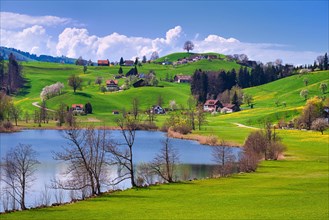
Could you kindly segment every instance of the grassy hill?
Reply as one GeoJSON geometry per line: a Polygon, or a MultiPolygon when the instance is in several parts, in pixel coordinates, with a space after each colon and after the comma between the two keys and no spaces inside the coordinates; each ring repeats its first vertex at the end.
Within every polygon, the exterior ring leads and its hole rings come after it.
{"type": "Polygon", "coordinates": [[[173,53],[159,58],[154,61],[155,62],[164,62],[166,60],[170,62],[173,62],[178,60],[179,59],[188,58],[193,55],[197,54],[208,55],[216,55],[220,58],[224,58],[223,59],[227,56],[221,54],[215,53],[195,53],[179,52],[177,53],[173,53]]]}
{"type": "MultiPolygon", "coordinates": [[[[148,73],[153,70],[160,82],[158,87],[152,87],[132,88],[128,90],[112,93],[108,92],[104,93],[101,92],[99,86],[94,83],[97,77],[102,77],[103,81],[102,85],[105,85],[105,81],[112,78],[118,74],[119,66],[89,66],[85,75],[83,72],[83,67],[69,64],[46,63],[42,62],[22,62],[24,75],[28,81],[25,88],[14,98],[15,102],[25,111],[33,113],[36,108],[32,106],[33,102],[41,102],[40,93],[43,87],[57,82],[61,82],[65,84],[64,94],[47,100],[47,107],[51,109],[57,109],[60,103],[63,102],[68,105],[80,103],[84,104],[90,101],[93,106],[93,114],[87,117],[82,117],[82,121],[87,121],[89,117],[108,124],[114,121],[112,111],[115,110],[130,109],[131,105],[131,100],[135,97],[139,97],[141,110],[145,110],[156,103],[159,96],[162,96],[164,101],[164,107],[168,107],[170,100],[175,100],[178,105],[182,106],[186,106],[186,102],[190,93],[190,87],[186,84],[169,83],[163,80],[167,78],[172,78],[177,74],[181,74],[192,75],[196,69],[211,70],[217,70],[221,69],[230,70],[233,68],[239,69],[241,67],[236,63],[218,59],[213,61],[203,60],[174,67],[171,64],[166,66],[152,63],[150,64],[144,64],[138,68],[138,73],[148,73]],[[74,94],[72,89],[67,84],[67,78],[72,74],[79,75],[83,80],[83,89],[74,94]]],[[[133,67],[127,67],[122,67],[124,75],[133,67]]],[[[119,85],[124,84],[124,79],[119,79],[119,85]]],[[[177,57],[177,54],[173,54],[168,57],[177,57]]]]}
{"type": "MultiPolygon", "coordinates": [[[[132,189],[102,196],[73,204],[57,207],[52,207],[2,215],[1,219],[121,219],[232,219],[328,219],[329,215],[328,203],[329,185],[328,175],[329,171],[329,134],[328,129],[322,136],[320,132],[292,130],[277,130],[278,134],[282,139],[287,148],[283,159],[279,161],[263,161],[256,173],[246,174],[237,174],[229,178],[211,179],[163,185],[140,189],[132,189]]],[[[253,95],[255,105],[253,109],[243,105],[243,111],[231,114],[208,116],[208,125],[201,130],[193,133],[204,135],[216,135],[221,139],[241,145],[253,128],[240,127],[233,123],[247,124],[260,127],[265,118],[272,117],[273,121],[278,120],[282,117],[290,118],[298,114],[305,102],[299,95],[300,90],[307,88],[311,95],[322,95],[319,89],[319,83],[324,82],[329,83],[329,71],[322,71],[299,76],[292,76],[261,86],[245,89],[244,92],[253,95]],[[309,78],[309,83],[306,87],[303,82],[304,77],[309,78]],[[280,105],[276,107],[275,100],[279,100],[280,105]],[[284,100],[286,107],[281,104],[284,100]]],[[[145,89],[155,89],[148,93],[172,87],[176,91],[175,97],[189,94],[189,86],[174,84],[164,84],[165,88],[145,88],[126,91],[127,97],[140,91],[141,96],[145,89]]],[[[100,100],[115,100],[114,96],[119,96],[124,93],[102,95],[87,86],[83,93],[94,95],[92,97],[100,100]]],[[[55,70],[45,73],[45,82],[51,82],[51,74],[58,75],[60,70],[55,70]]],[[[31,86],[29,94],[33,94],[33,83],[44,78],[31,74],[31,86]]],[[[72,66],[67,72],[81,71],[76,67],[72,66]]],[[[24,103],[25,95],[16,99],[24,103]]],[[[67,91],[67,99],[75,96],[67,91]]],[[[95,73],[91,73],[82,76],[86,78],[95,73]]],[[[123,94],[119,101],[125,102],[123,94]]],[[[55,105],[56,100],[50,101],[55,105]]],[[[78,93],[77,97],[84,97],[78,93]]],[[[101,67],[99,71],[105,71],[101,67]]]]}

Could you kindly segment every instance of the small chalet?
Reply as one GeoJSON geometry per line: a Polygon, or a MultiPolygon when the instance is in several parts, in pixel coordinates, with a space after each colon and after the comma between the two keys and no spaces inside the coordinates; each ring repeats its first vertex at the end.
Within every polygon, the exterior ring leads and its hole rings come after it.
{"type": "Polygon", "coordinates": [[[211,112],[217,111],[218,108],[221,107],[221,104],[219,100],[207,100],[204,105],[203,108],[204,111],[211,112]]]}
{"type": "Polygon", "coordinates": [[[230,113],[235,112],[240,110],[236,105],[228,103],[224,104],[223,105],[223,106],[220,110],[221,113],[230,113]]]}
{"type": "Polygon", "coordinates": [[[97,62],[98,66],[109,66],[110,64],[109,60],[108,59],[106,60],[98,60],[97,62]]]}
{"type": "Polygon", "coordinates": [[[106,87],[108,91],[115,91],[119,90],[118,84],[118,80],[106,80],[106,87]]]}
{"type": "Polygon", "coordinates": [[[131,60],[125,60],[124,65],[127,66],[133,66],[135,62],[131,60]]]}
{"type": "Polygon", "coordinates": [[[156,106],[152,106],[151,112],[155,114],[165,114],[165,108],[164,110],[161,106],[157,105],[156,106]]]}
{"type": "Polygon", "coordinates": [[[84,112],[84,105],[82,104],[72,104],[72,107],[71,108],[73,112],[80,113],[84,112]]]}
{"type": "Polygon", "coordinates": [[[132,84],[134,88],[141,87],[145,86],[145,80],[143,79],[139,79],[139,80],[132,84]]]}
{"type": "Polygon", "coordinates": [[[112,114],[116,115],[120,113],[119,112],[118,110],[114,110],[113,109],[112,114]]]}
{"type": "Polygon", "coordinates": [[[192,81],[192,77],[188,75],[175,75],[174,77],[174,81],[178,83],[190,83],[192,81]]]}
{"type": "Polygon", "coordinates": [[[208,55],[208,59],[210,60],[219,58],[216,56],[218,55],[208,55]]]}

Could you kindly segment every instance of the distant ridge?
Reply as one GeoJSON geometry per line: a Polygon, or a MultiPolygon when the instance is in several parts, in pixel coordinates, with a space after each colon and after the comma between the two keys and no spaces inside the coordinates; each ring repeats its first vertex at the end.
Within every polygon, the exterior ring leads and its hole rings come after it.
{"type": "Polygon", "coordinates": [[[0,53],[4,58],[6,61],[8,58],[10,53],[13,53],[17,60],[22,61],[39,61],[44,62],[63,63],[71,64],[75,63],[76,59],[70,58],[63,56],[59,57],[55,57],[47,55],[42,55],[38,56],[34,54],[30,54],[29,52],[25,52],[14,48],[9,48],[1,46],[0,49],[0,53]]]}

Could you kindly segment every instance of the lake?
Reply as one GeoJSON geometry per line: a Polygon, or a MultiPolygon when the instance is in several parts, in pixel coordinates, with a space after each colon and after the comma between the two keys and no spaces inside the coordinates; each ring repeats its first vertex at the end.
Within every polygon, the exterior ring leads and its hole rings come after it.
{"type": "MultiPolygon", "coordinates": [[[[63,146],[67,146],[67,141],[63,136],[65,131],[51,130],[25,130],[21,132],[11,133],[0,133],[0,155],[2,159],[9,149],[18,145],[19,143],[32,145],[33,149],[38,153],[38,159],[41,163],[37,166],[36,179],[28,192],[26,202],[27,207],[32,207],[40,204],[40,199],[44,193],[45,185],[49,185],[51,179],[55,178],[63,179],[63,173],[66,167],[64,162],[54,160],[52,152],[60,152],[63,146]]],[[[179,154],[179,160],[181,165],[178,168],[181,176],[180,179],[185,179],[204,178],[212,176],[213,170],[215,164],[212,158],[212,149],[210,146],[202,145],[195,141],[176,139],[171,139],[172,146],[176,148],[179,154]]],[[[162,146],[162,142],[165,138],[166,133],[155,131],[137,131],[135,142],[133,149],[133,158],[136,165],[145,162],[150,162],[160,150],[162,146]]],[[[120,131],[111,131],[111,138],[119,142],[123,142],[123,138],[120,131]]],[[[126,181],[114,187],[124,189],[130,187],[130,182],[126,181]]],[[[0,212],[3,211],[3,201],[0,199],[0,212]]],[[[234,148],[236,155],[240,149],[234,148]]],[[[69,201],[67,193],[64,200],[69,201]]],[[[50,200],[54,203],[54,197],[50,200]]],[[[112,171],[113,175],[117,172],[112,171]]],[[[107,190],[112,189],[108,186],[107,190]]],[[[52,193],[50,189],[50,194],[52,193]]]]}

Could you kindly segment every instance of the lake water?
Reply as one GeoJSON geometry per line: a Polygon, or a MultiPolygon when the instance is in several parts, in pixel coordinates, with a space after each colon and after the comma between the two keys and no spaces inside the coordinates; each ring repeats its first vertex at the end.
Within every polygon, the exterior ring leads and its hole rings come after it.
{"type": "MultiPolygon", "coordinates": [[[[60,152],[63,146],[67,146],[67,141],[63,136],[65,131],[51,130],[23,130],[25,131],[7,134],[0,133],[0,154],[1,160],[9,149],[16,146],[20,143],[25,144],[31,144],[33,148],[38,154],[38,159],[41,164],[37,166],[36,179],[27,194],[26,204],[28,208],[39,204],[41,196],[44,191],[45,185],[49,185],[51,179],[56,178],[63,179],[63,173],[66,167],[64,162],[54,160],[52,152],[60,152]]],[[[181,179],[207,178],[211,176],[215,165],[212,158],[212,151],[210,146],[202,145],[195,141],[176,139],[171,139],[172,146],[176,148],[179,154],[180,168],[181,179]]],[[[165,133],[161,132],[141,131],[137,131],[135,142],[133,149],[133,158],[136,165],[145,162],[150,162],[160,150],[162,146],[162,142],[165,138],[165,133]]],[[[122,134],[118,131],[111,131],[111,135],[114,140],[121,142],[123,141],[122,134]]],[[[128,180],[115,187],[120,189],[130,187],[128,180]]],[[[2,196],[0,199],[0,212],[3,210],[2,196]]],[[[234,147],[235,154],[240,150],[234,147]]],[[[69,201],[67,193],[64,200],[69,201]]],[[[53,197],[50,202],[55,202],[53,197]]],[[[50,189],[50,194],[54,193],[50,189]]]]}

